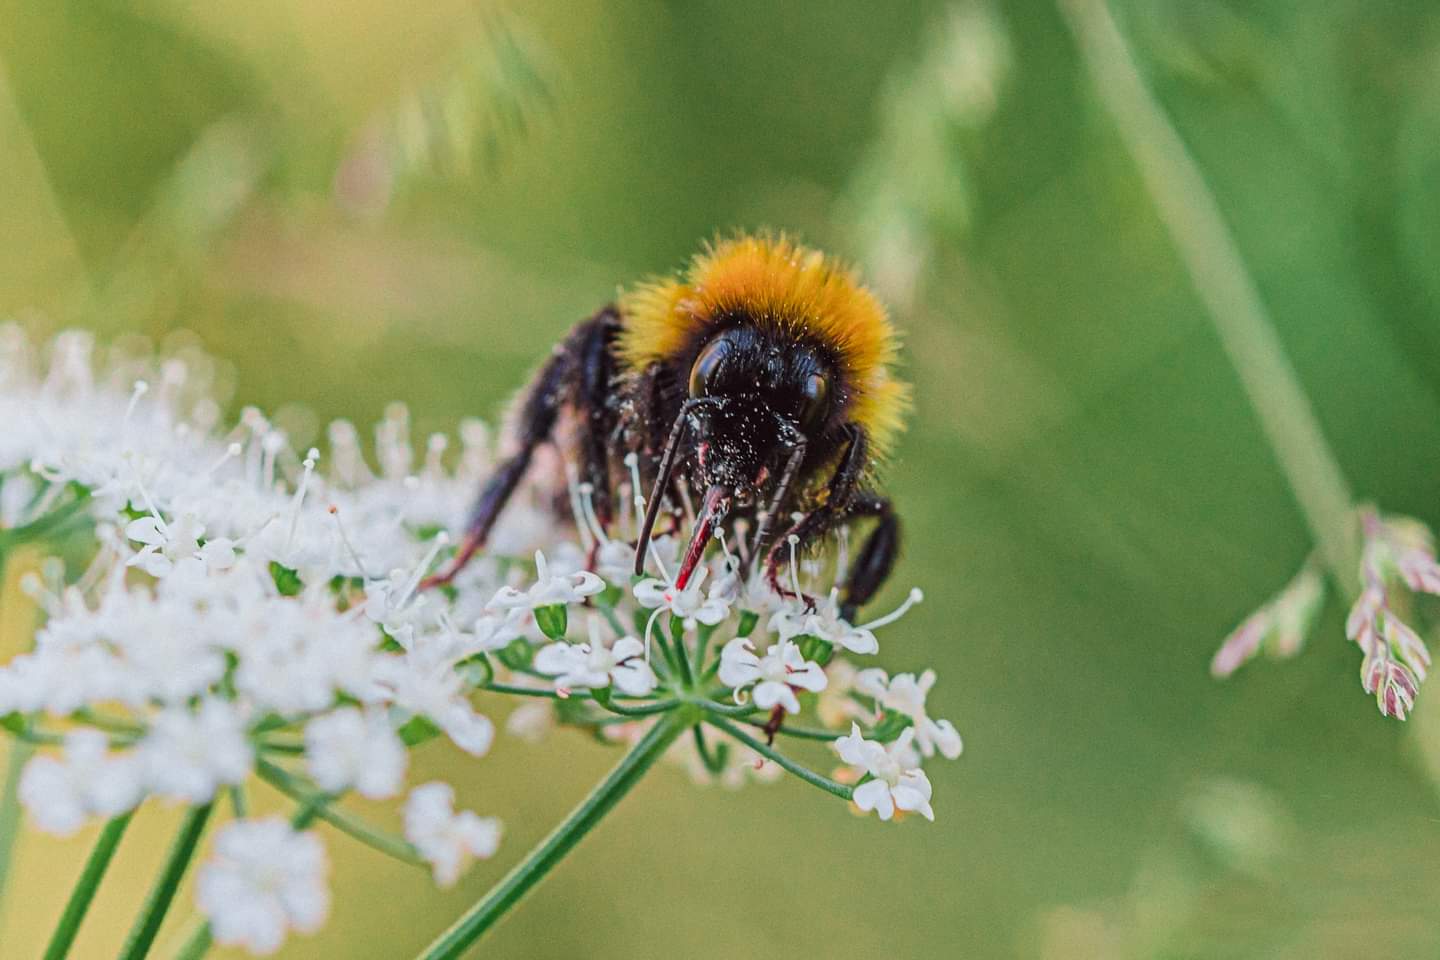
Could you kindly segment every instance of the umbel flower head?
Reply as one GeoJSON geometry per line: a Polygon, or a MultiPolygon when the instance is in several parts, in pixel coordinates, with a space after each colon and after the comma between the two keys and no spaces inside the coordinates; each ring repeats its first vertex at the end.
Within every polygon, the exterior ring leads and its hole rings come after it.
{"type": "Polygon", "coordinates": [[[791,583],[821,600],[780,598],[759,580],[744,583],[727,545],[702,563],[683,591],[674,586],[675,538],[657,537],[648,553],[658,575],[630,582],[632,543],[644,504],[636,473],[619,502],[635,505],[612,530],[599,528],[585,487],[571,485],[579,524],[557,518],[547,499],[507,511],[484,553],[444,590],[421,588],[462,538],[472,497],[489,470],[488,431],[476,421],[460,425],[458,444],[436,434],[417,457],[404,407],[388,407],[367,457],[358,428],[344,420],[328,427],[328,449],[296,451],[285,433],[253,407],[226,425],[196,365],[172,357],[106,360],[87,334],[66,333],[39,349],[10,325],[0,335],[0,527],[3,542],[90,544],[84,566],[26,581],[45,618],[29,649],[0,664],[0,728],[42,748],[25,769],[18,793],[33,826],[61,836],[154,799],[235,818],[214,829],[196,878],[196,901],[216,942],[264,954],[321,925],[328,913],[328,856],[308,822],[323,814],[360,841],[426,869],[442,887],[456,883],[469,865],[497,853],[501,821],[455,807],[455,789],[442,778],[407,790],[402,837],[360,822],[342,804],[349,792],[376,801],[406,796],[410,750],[443,740],[470,757],[484,757],[497,733],[489,714],[503,696],[518,702],[505,727],[532,743],[565,726],[617,744],[657,744],[698,781],[733,786],[795,774],[886,819],[898,808],[934,818],[924,761],[961,752],[955,727],[927,712],[934,671],[891,675],[844,658],[877,654],[880,632],[919,600],[918,590],[895,613],[857,627],[843,619],[832,582],[843,580],[843,558],[816,558],[788,570],[791,583]],[[776,748],[775,737],[832,741],[860,784],[853,788],[808,770],[776,748]],[[245,796],[258,777],[297,802],[292,820],[245,818],[245,796]]]}

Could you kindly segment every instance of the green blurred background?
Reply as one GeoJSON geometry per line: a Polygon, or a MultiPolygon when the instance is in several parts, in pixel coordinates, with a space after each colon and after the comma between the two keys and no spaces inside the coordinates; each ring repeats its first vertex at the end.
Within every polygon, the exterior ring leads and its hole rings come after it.
{"type": "MultiPolygon", "coordinates": [[[[232,401],[275,408],[301,443],[329,416],[369,421],[393,398],[410,403],[420,431],[450,428],[460,415],[494,414],[531,364],[570,325],[637,277],[676,268],[703,238],[740,225],[783,227],[861,264],[895,309],[917,393],[915,421],[889,477],[910,534],[891,600],[918,583],[929,599],[886,637],[881,662],[893,671],[935,665],[942,678],[930,705],[966,735],[965,757],[933,768],[938,823],[860,821],[795,781],[726,794],[660,768],[476,954],[489,957],[664,957],[1389,958],[1440,952],[1439,691],[1425,691],[1409,725],[1384,720],[1358,687],[1358,658],[1333,607],[1298,662],[1254,665],[1223,686],[1206,675],[1218,639],[1292,574],[1310,548],[1292,497],[1057,10],[1048,4],[813,2],[384,2],[0,0],[0,309],[44,331],[68,324],[161,340],[186,330],[231,364],[232,401]]],[[[1201,165],[1355,491],[1396,511],[1440,522],[1440,150],[1440,11],[1431,0],[1136,0],[1112,4],[1155,91],[1201,165]]],[[[408,957],[486,888],[598,778],[615,754],[564,733],[537,748],[507,738],[480,764],[436,744],[420,752],[418,776],[442,771],[462,783],[462,802],[508,823],[503,852],[449,893],[334,837],[336,907],[323,934],[292,940],[283,957],[408,957]]],[[[62,842],[27,833],[0,931],[4,959],[37,956],[93,834],[62,842]]],[[[113,955],[158,862],[174,813],[146,808],[82,933],[78,957],[113,955]]],[[[188,899],[162,934],[160,956],[183,925],[188,899]]],[[[27,612],[9,605],[4,628],[15,637],[27,612]]]]}

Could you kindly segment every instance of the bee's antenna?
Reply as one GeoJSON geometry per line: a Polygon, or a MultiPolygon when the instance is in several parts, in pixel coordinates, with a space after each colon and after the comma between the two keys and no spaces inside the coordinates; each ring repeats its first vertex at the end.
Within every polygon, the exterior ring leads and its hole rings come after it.
{"type": "Polygon", "coordinates": [[[656,479],[640,530],[636,545],[634,574],[643,575],[645,557],[664,494],[668,488],[677,457],[678,448],[684,438],[691,411],[698,405],[705,402],[709,398],[689,399],[683,404],[672,426],[658,469],[656,479]]]}

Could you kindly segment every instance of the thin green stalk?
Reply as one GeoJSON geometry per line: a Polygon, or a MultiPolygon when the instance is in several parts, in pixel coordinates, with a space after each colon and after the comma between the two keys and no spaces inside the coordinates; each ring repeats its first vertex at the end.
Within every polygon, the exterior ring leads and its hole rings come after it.
{"type": "Polygon", "coordinates": [[[181,946],[171,955],[176,960],[200,960],[208,951],[213,944],[213,934],[209,922],[200,914],[191,918],[187,925],[188,933],[181,938],[181,946]]]}
{"type": "Polygon", "coordinates": [[[613,701],[600,704],[618,715],[630,717],[645,716],[669,712],[682,702],[673,698],[633,707],[625,706],[613,701]]]}
{"type": "Polygon", "coordinates": [[[1310,403],[1292,367],[1216,201],[1194,159],[1149,88],[1104,0],[1060,0],[1096,91],[1110,113],[1235,370],[1337,588],[1353,599],[1356,588],[1357,545],[1353,503],[1346,479],[1326,441],[1310,403]]]}
{"type": "Polygon", "coordinates": [[[678,618],[672,613],[670,617],[670,626],[682,688],[689,691],[693,686],[693,678],[688,653],[685,648],[684,623],[683,618],[678,618]]]}
{"type": "Polygon", "coordinates": [[[701,699],[696,701],[706,712],[719,716],[738,718],[744,717],[754,714],[759,709],[751,704],[725,704],[709,699],[701,699]]]}
{"type": "Polygon", "coordinates": [[[726,748],[724,744],[717,744],[717,749],[712,753],[706,741],[702,724],[698,723],[691,727],[696,749],[706,770],[714,775],[718,775],[724,771],[726,753],[726,748]]]}
{"type": "Polygon", "coordinates": [[[852,788],[817,773],[792,760],[760,741],[754,738],[723,718],[712,716],[706,719],[710,724],[764,756],[774,761],[784,769],[810,784],[848,802],[853,796],[852,788]]]}
{"type": "Polygon", "coordinates": [[[480,901],[458,919],[455,924],[419,955],[420,960],[454,960],[473,944],[497,921],[512,908],[600,822],[643,776],[677,737],[698,719],[693,709],[682,707],[660,718],[610,773],[557,828],[480,901]]]}
{"type": "Polygon", "coordinates": [[[665,630],[656,628],[653,635],[656,645],[661,653],[661,659],[659,664],[651,664],[657,666],[663,665],[664,669],[656,671],[666,678],[675,673],[677,669],[674,655],[670,648],[670,644],[665,630]]]}
{"type": "MultiPolygon", "coordinates": [[[[62,745],[65,741],[65,734],[57,731],[40,729],[35,727],[27,722],[23,728],[18,730],[8,727],[3,731],[19,742],[32,746],[53,746],[62,745]]],[[[112,735],[108,742],[111,747],[121,747],[128,746],[134,743],[137,737],[130,735],[112,735]]]]}
{"type": "Polygon", "coordinates": [[[104,731],[123,735],[132,739],[137,738],[145,733],[144,726],[129,720],[100,713],[88,708],[81,708],[72,715],[76,721],[104,731]]]}
{"type": "Polygon", "coordinates": [[[75,498],[26,525],[0,532],[0,549],[37,540],[49,534],[82,511],[89,502],[90,492],[86,489],[80,488],[75,498]]]}
{"type": "Polygon", "coordinates": [[[303,784],[298,778],[271,762],[260,758],[255,766],[258,776],[273,787],[302,805],[302,810],[314,807],[313,812],[307,815],[307,821],[319,818],[354,839],[377,851],[409,864],[428,868],[428,864],[413,846],[402,839],[370,825],[361,819],[330,805],[328,796],[303,784]]]}
{"type": "Polygon", "coordinates": [[[533,688],[493,682],[477,689],[493,692],[552,699],[592,700],[604,708],[616,714],[629,717],[644,716],[667,712],[680,702],[673,698],[656,701],[650,698],[626,698],[613,695],[603,700],[594,696],[591,690],[575,690],[563,695],[558,690],[543,688],[533,688]],[[621,699],[630,699],[638,705],[632,706],[623,705],[621,699]]]}
{"type": "Polygon", "coordinates": [[[73,889],[44,955],[44,960],[62,960],[68,955],[83,920],[117,848],[133,816],[133,810],[108,820],[103,828],[73,889]]]}
{"type": "Polygon", "coordinates": [[[148,953],[196,850],[213,807],[211,802],[189,809],[173,842],[165,863],[120,954],[121,960],[142,960],[148,953]]]}
{"type": "MultiPolygon", "coordinates": [[[[781,726],[777,733],[782,736],[826,742],[832,742],[846,735],[848,731],[834,731],[817,728],[796,727],[787,723],[781,726]]],[[[766,722],[757,719],[745,718],[735,718],[741,723],[763,729],[767,726],[766,722]]]]}
{"type": "Polygon", "coordinates": [[[33,746],[17,738],[9,744],[3,784],[0,784],[0,921],[4,916],[5,893],[16,842],[18,838],[21,818],[21,809],[18,793],[19,782],[25,765],[33,752],[33,746]]]}
{"type": "MultiPolygon", "coordinates": [[[[309,827],[317,817],[322,819],[336,796],[317,792],[307,795],[291,819],[291,827],[296,830],[303,830],[309,827]]],[[[213,944],[213,935],[211,926],[208,921],[201,921],[175,954],[176,960],[200,960],[213,944]]]]}
{"type": "MultiPolygon", "coordinates": [[[[701,624],[697,629],[697,636],[696,649],[693,664],[694,672],[700,679],[700,685],[706,683],[711,675],[706,669],[706,659],[708,652],[708,644],[717,627],[701,624]]],[[[718,657],[715,662],[718,671],[718,657]]]]}
{"type": "MultiPolygon", "coordinates": [[[[33,752],[32,747],[15,738],[8,746],[4,780],[0,784],[0,936],[3,932],[5,896],[10,868],[20,825],[19,781],[25,764],[33,752]]],[[[7,557],[4,542],[0,540],[0,592],[3,592],[6,561],[7,557]]]]}
{"type": "MultiPolygon", "coordinates": [[[[477,689],[488,691],[507,694],[555,699],[568,699],[587,700],[594,699],[591,692],[587,690],[581,690],[571,691],[568,695],[563,696],[553,688],[537,688],[493,682],[477,689]]],[[[611,699],[618,699],[649,700],[654,698],[627,698],[622,695],[611,699]]],[[[545,679],[553,681],[553,676],[545,679]]]]}

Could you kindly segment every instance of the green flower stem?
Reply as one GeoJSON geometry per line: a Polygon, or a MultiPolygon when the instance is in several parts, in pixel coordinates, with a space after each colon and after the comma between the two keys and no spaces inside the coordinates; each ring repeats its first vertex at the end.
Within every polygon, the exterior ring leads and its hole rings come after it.
{"type": "Polygon", "coordinates": [[[669,626],[670,626],[682,688],[688,690],[692,688],[694,683],[688,654],[685,647],[684,626],[684,620],[671,613],[669,626]]]}
{"type": "MultiPolygon", "coordinates": [[[[713,626],[701,624],[697,630],[697,637],[696,648],[693,667],[697,675],[702,674],[706,667],[706,657],[708,653],[708,643],[715,630],[713,626]]],[[[708,675],[702,675],[700,682],[704,683],[708,679],[708,675]]]]}
{"type": "MultiPolygon", "coordinates": [[[[306,796],[291,820],[291,827],[296,830],[303,830],[309,827],[316,818],[324,818],[332,802],[338,798],[334,795],[314,792],[306,796]]],[[[202,920],[175,954],[176,960],[200,960],[213,944],[213,935],[211,926],[208,921],[202,920]]],[[[282,791],[293,797],[288,791],[282,791]]]]}
{"type": "Polygon", "coordinates": [[[300,722],[298,718],[293,718],[276,715],[272,715],[264,718],[253,727],[251,733],[257,736],[281,730],[296,725],[300,722]]]}
{"type": "Polygon", "coordinates": [[[621,716],[637,717],[669,712],[679,705],[681,701],[673,698],[633,707],[626,706],[612,701],[607,704],[602,704],[605,708],[621,716]]]}
{"type": "MultiPolygon", "coordinates": [[[[487,691],[515,695],[559,699],[590,700],[594,698],[589,690],[578,690],[570,692],[568,697],[564,697],[552,688],[537,688],[514,685],[497,682],[493,682],[477,689],[487,691]]],[[[631,699],[639,701],[647,701],[653,698],[628,698],[621,695],[612,699],[631,699]]],[[[544,678],[553,682],[553,677],[544,678]]]]}
{"type": "Polygon", "coordinates": [[[117,848],[133,816],[133,810],[108,820],[103,828],[75,885],[45,952],[43,960],[62,960],[68,955],[83,920],[117,848]]]}
{"type": "Polygon", "coordinates": [[[852,788],[817,773],[792,760],[748,734],[723,718],[712,716],[706,719],[710,724],[764,756],[774,761],[784,769],[808,783],[844,800],[851,801],[853,794],[852,788]]]}
{"type": "Polygon", "coordinates": [[[1352,499],[1346,479],[1325,440],[1320,425],[1292,367],[1230,231],[1196,161],[1148,88],[1105,0],[1060,0],[1096,91],[1110,113],[1250,401],[1334,582],[1348,598],[1355,598],[1358,549],[1352,499]]]}
{"type": "Polygon", "coordinates": [[[657,663],[651,665],[664,667],[656,672],[666,678],[675,673],[677,669],[674,655],[670,648],[670,643],[665,631],[657,627],[653,632],[653,639],[661,654],[661,660],[657,663]]]}
{"type": "MultiPolygon", "coordinates": [[[[16,840],[18,836],[21,816],[18,792],[19,781],[25,764],[33,751],[29,745],[15,739],[8,745],[4,780],[0,782],[0,935],[3,935],[4,905],[9,873],[16,840]]],[[[6,557],[5,543],[0,539],[0,591],[3,591],[6,557]]]]}
{"type": "Polygon", "coordinates": [[[161,873],[150,893],[120,955],[121,960],[142,960],[148,953],[177,891],[190,862],[193,858],[213,807],[212,802],[188,809],[161,873]]]}
{"type": "Polygon", "coordinates": [[[331,805],[329,796],[305,784],[297,777],[269,761],[259,758],[256,765],[257,775],[268,784],[300,804],[302,811],[313,807],[313,812],[308,813],[306,822],[317,818],[329,824],[348,836],[379,852],[411,865],[428,868],[428,864],[411,844],[331,805]]]}
{"type": "Polygon", "coordinates": [[[8,549],[13,546],[35,541],[51,533],[84,509],[90,499],[90,493],[88,489],[76,487],[76,497],[55,509],[48,512],[26,525],[8,530],[0,531],[0,549],[8,549]]]}
{"type": "Polygon", "coordinates": [[[418,956],[422,960],[454,960],[472,945],[497,921],[514,906],[595,827],[640,780],[677,737],[698,719],[698,710],[683,705],[660,718],[610,773],[555,830],[482,899],[418,956]]]}
{"type": "Polygon", "coordinates": [[[758,709],[751,704],[726,704],[708,699],[701,699],[696,702],[707,712],[717,716],[741,718],[755,714],[758,709]]]}
{"type": "MultiPolygon", "coordinates": [[[[779,735],[796,738],[827,742],[833,742],[837,739],[846,735],[849,731],[835,731],[816,728],[796,727],[786,723],[777,731],[779,735]]],[[[767,723],[757,719],[743,718],[735,718],[739,722],[754,727],[764,729],[767,723]]]]}
{"type": "Polygon", "coordinates": [[[675,698],[656,700],[645,698],[626,698],[614,696],[603,699],[595,697],[592,691],[584,690],[572,691],[563,696],[554,689],[524,687],[500,683],[492,683],[477,689],[499,693],[553,699],[589,700],[616,714],[628,717],[646,716],[667,712],[675,708],[681,701],[675,698]],[[637,705],[631,706],[621,703],[621,699],[630,699],[637,705]]]}
{"type": "Polygon", "coordinates": [[[718,775],[724,771],[726,755],[726,749],[723,744],[717,745],[717,749],[712,753],[707,744],[702,724],[697,723],[691,727],[695,745],[702,762],[707,771],[714,775],[718,775]]]}
{"type": "Polygon", "coordinates": [[[4,780],[0,785],[0,919],[3,919],[5,896],[15,845],[20,831],[21,813],[18,791],[20,779],[25,765],[33,752],[31,745],[15,738],[9,745],[4,780]]]}
{"type": "Polygon", "coordinates": [[[182,945],[173,955],[174,960],[200,960],[208,951],[213,944],[213,934],[210,924],[200,915],[192,917],[188,925],[189,934],[183,938],[182,945]]]}
{"type": "Polygon", "coordinates": [[[89,708],[81,708],[72,715],[76,721],[108,732],[124,735],[133,739],[145,734],[145,726],[126,719],[99,713],[89,708]]]}

